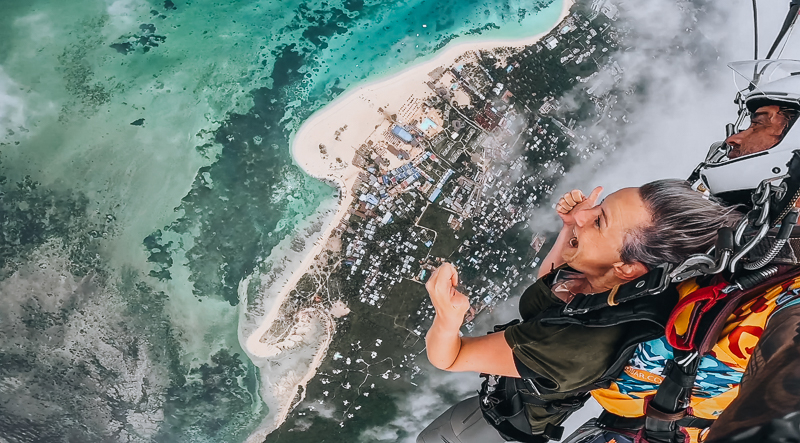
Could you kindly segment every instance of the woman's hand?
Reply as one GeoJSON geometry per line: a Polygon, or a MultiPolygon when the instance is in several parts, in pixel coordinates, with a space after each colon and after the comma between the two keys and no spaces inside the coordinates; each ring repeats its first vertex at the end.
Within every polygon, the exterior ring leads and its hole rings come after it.
{"type": "Polygon", "coordinates": [[[540,264],[538,276],[540,278],[546,275],[554,269],[564,264],[563,252],[568,249],[573,237],[575,236],[575,225],[576,227],[575,214],[581,209],[594,207],[597,200],[603,189],[602,187],[596,187],[588,197],[585,197],[583,193],[579,190],[573,190],[563,196],[558,202],[556,206],[557,213],[562,220],[563,225],[554,245],[540,264]]]}
{"type": "Polygon", "coordinates": [[[450,327],[460,328],[463,322],[464,317],[470,306],[468,297],[456,290],[458,283],[458,275],[454,266],[448,263],[444,263],[434,271],[426,284],[426,288],[429,294],[437,316],[442,322],[450,327]]]}
{"type": "Polygon", "coordinates": [[[516,368],[512,351],[501,332],[479,337],[461,337],[459,331],[464,319],[464,315],[470,309],[469,298],[455,289],[458,284],[458,273],[452,264],[445,263],[431,274],[426,286],[436,313],[433,323],[426,336],[426,352],[431,363],[437,368],[450,371],[468,371],[483,372],[514,377],[520,376],[516,368]]]}
{"type": "Polygon", "coordinates": [[[562,220],[565,226],[571,226],[575,224],[574,215],[577,209],[589,208],[594,207],[599,196],[604,189],[598,185],[587,198],[581,191],[576,189],[564,194],[557,204],[556,209],[557,213],[562,220]]]}

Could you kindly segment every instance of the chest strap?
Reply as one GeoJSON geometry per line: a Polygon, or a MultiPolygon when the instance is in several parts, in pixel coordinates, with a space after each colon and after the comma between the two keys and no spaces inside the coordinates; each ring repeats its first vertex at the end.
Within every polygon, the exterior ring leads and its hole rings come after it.
{"type": "Polygon", "coordinates": [[[668,361],[662,374],[663,380],[655,394],[645,406],[644,436],[648,442],[679,443],[683,441],[683,434],[680,429],[679,421],[689,416],[687,410],[701,358],[698,352],[675,349],[673,359],[668,361]]]}

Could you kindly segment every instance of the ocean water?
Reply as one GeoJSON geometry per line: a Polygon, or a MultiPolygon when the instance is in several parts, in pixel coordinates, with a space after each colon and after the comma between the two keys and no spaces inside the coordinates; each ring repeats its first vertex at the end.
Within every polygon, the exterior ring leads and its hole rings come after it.
{"type": "Polygon", "coordinates": [[[78,2],[0,0],[0,338],[0,436],[10,442],[70,439],[76,441],[241,441],[271,419],[262,395],[272,362],[251,362],[240,347],[241,337],[255,325],[265,309],[257,283],[272,291],[269,281],[252,281],[250,277],[286,269],[303,255],[286,246],[299,243],[307,248],[335,206],[337,190],[304,174],[291,159],[288,140],[306,117],[357,83],[396,72],[432,54],[451,40],[513,38],[537,34],[551,27],[561,11],[561,0],[406,1],[85,0],[78,2]]]}

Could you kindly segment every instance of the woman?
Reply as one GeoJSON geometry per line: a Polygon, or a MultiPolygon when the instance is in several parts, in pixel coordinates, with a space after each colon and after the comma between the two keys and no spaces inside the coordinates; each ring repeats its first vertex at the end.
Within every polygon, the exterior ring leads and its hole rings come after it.
{"type": "MultiPolygon", "coordinates": [[[[448,263],[437,269],[426,285],[437,315],[426,337],[428,358],[435,367],[449,371],[471,371],[517,378],[533,379],[557,400],[560,392],[573,395],[576,389],[590,385],[601,377],[618,355],[628,329],[628,324],[590,328],[577,324],[553,325],[535,321],[536,316],[550,308],[568,303],[576,294],[593,294],[611,292],[664,263],[677,264],[692,254],[706,251],[715,243],[717,231],[722,227],[735,225],[742,215],[707,199],[681,180],[661,180],[636,188],[620,189],[596,205],[602,188],[596,188],[587,198],[578,190],[565,194],[556,207],[563,224],[558,239],[541,266],[538,281],[527,289],[520,300],[520,312],[523,322],[509,327],[503,331],[480,337],[459,337],[459,330],[469,305],[468,297],[456,291],[458,276],[454,267],[448,263]]],[[[506,440],[477,413],[479,398],[473,397],[453,407],[421,433],[417,442],[500,442],[506,440]]],[[[531,428],[527,433],[539,434],[564,420],[569,412],[526,405],[527,421],[531,428]]]]}

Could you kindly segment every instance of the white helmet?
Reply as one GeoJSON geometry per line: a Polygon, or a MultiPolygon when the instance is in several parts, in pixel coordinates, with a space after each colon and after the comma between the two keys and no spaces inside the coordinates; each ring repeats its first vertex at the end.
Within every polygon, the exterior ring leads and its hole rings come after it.
{"type": "MultiPolygon", "coordinates": [[[[729,192],[755,189],[765,179],[776,178],[786,174],[788,161],[792,158],[792,151],[800,149],[800,129],[790,121],[783,138],[777,145],[768,150],[732,159],[726,158],[727,147],[721,143],[713,145],[704,163],[699,166],[696,172],[701,180],[696,186],[701,185],[713,195],[718,195],[729,192]]],[[[775,105],[800,111],[800,60],[757,60],[753,61],[735,62],[728,65],[734,72],[735,82],[739,90],[736,101],[740,106],[740,114],[736,127],[740,125],[750,113],[765,105],[775,105]]]]}
{"type": "Polygon", "coordinates": [[[800,61],[794,60],[755,60],[757,61],[736,62],[728,65],[734,72],[735,81],[740,91],[739,95],[742,102],[751,113],[760,107],[767,105],[777,105],[800,110],[800,61]]]}

